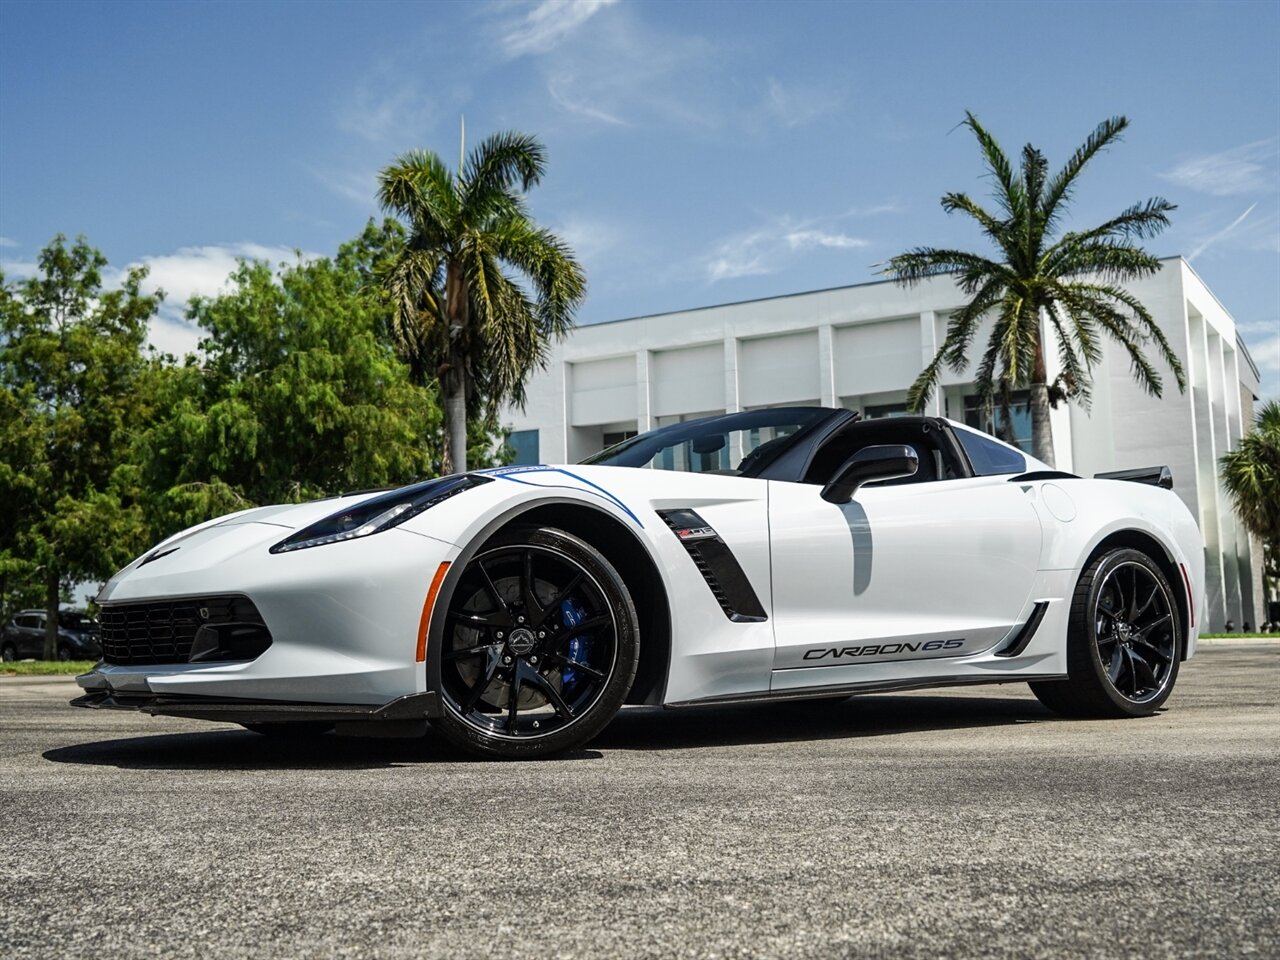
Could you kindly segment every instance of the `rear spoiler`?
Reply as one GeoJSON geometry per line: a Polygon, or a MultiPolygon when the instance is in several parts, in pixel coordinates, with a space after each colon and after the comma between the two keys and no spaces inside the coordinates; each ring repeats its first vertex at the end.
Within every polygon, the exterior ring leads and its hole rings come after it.
{"type": "Polygon", "coordinates": [[[1095,479],[1104,479],[1142,483],[1158,486],[1168,490],[1173,488],[1173,480],[1171,470],[1167,465],[1148,467],[1100,473],[1095,474],[1095,479]]]}

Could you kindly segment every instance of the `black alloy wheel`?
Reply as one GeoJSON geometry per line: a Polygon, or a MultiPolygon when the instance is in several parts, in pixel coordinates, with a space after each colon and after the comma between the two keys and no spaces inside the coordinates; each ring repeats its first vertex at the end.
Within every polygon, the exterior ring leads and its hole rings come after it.
{"type": "Polygon", "coordinates": [[[1125,717],[1152,715],[1169,697],[1177,676],[1182,648],[1181,625],[1174,593],[1159,566],[1143,552],[1125,547],[1109,551],[1094,560],[1082,574],[1073,598],[1068,635],[1068,680],[1030,684],[1034,692],[1045,705],[1066,716],[1125,717]]]}
{"type": "Polygon", "coordinates": [[[1170,668],[1178,656],[1172,601],[1162,578],[1146,564],[1130,560],[1110,567],[1095,596],[1093,606],[1093,630],[1101,663],[1113,688],[1122,696],[1135,703],[1144,703],[1159,696],[1171,676],[1170,668]]]}
{"type": "Polygon", "coordinates": [[[635,676],[639,648],[637,618],[625,584],[603,555],[577,537],[553,528],[515,530],[490,541],[469,561],[455,587],[447,611],[440,654],[440,680],[444,714],[434,722],[452,742],[473,752],[500,757],[539,757],[577,746],[596,734],[617,713],[635,676]]]}

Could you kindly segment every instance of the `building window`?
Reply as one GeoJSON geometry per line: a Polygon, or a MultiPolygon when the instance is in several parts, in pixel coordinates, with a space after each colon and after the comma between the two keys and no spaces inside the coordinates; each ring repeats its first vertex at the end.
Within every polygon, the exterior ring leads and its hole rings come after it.
{"type": "Polygon", "coordinates": [[[607,449],[618,444],[637,436],[637,431],[633,430],[625,430],[621,431],[604,433],[602,439],[603,449],[607,449]]]}
{"type": "Polygon", "coordinates": [[[980,395],[965,396],[963,422],[967,425],[996,437],[1029,453],[1031,452],[1031,417],[1028,391],[1015,391],[1010,393],[1010,404],[1006,410],[997,400],[988,405],[980,395]]]}
{"type": "Polygon", "coordinates": [[[909,416],[905,402],[892,404],[871,405],[864,408],[864,419],[873,419],[909,416]]]}
{"type": "Polygon", "coordinates": [[[535,465],[540,463],[539,440],[539,432],[536,428],[531,430],[513,431],[509,437],[507,443],[514,451],[514,456],[512,461],[513,465],[535,465]]]}

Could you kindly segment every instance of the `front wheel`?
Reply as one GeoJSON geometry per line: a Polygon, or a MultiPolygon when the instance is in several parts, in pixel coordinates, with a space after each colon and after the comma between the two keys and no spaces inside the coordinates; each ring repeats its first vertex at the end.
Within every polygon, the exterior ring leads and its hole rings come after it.
{"type": "Polygon", "coordinates": [[[1086,568],[1078,583],[1071,605],[1067,643],[1069,680],[1030,683],[1030,688],[1042,703],[1059,714],[1076,717],[1120,718],[1152,715],[1169,698],[1178,673],[1182,644],[1182,631],[1173,590],[1154,560],[1139,550],[1122,548],[1103,553],[1086,568]]]}
{"type": "Polygon", "coordinates": [[[11,643],[5,643],[0,649],[0,659],[4,662],[15,662],[17,659],[17,648],[11,643]]]}
{"type": "Polygon", "coordinates": [[[476,754],[505,758],[539,758],[579,746],[593,737],[618,713],[638,669],[639,641],[638,617],[626,585],[608,560],[592,546],[562,530],[546,527],[517,529],[502,533],[486,544],[465,567],[450,600],[440,656],[442,716],[432,722],[451,743],[476,754]]]}

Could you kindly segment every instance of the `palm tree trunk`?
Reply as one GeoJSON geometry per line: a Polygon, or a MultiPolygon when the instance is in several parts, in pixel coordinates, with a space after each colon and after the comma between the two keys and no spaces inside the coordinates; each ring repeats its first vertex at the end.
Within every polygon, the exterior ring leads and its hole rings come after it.
{"type": "Polygon", "coordinates": [[[462,473],[467,471],[467,435],[466,400],[467,392],[466,373],[467,369],[464,344],[468,297],[461,267],[451,260],[446,267],[446,310],[449,322],[449,344],[447,365],[442,381],[444,396],[444,416],[447,439],[444,473],[462,473]]]}
{"type": "Polygon", "coordinates": [[[1047,376],[1044,359],[1042,338],[1037,335],[1032,381],[1030,385],[1030,407],[1032,434],[1032,455],[1050,467],[1056,467],[1054,445],[1050,421],[1047,376]]]}
{"type": "Polygon", "coordinates": [[[446,466],[446,472],[461,473],[467,471],[467,432],[465,379],[463,375],[465,364],[461,357],[455,355],[449,365],[453,368],[446,380],[447,385],[444,408],[444,414],[448,443],[448,456],[449,462],[446,466]]]}

